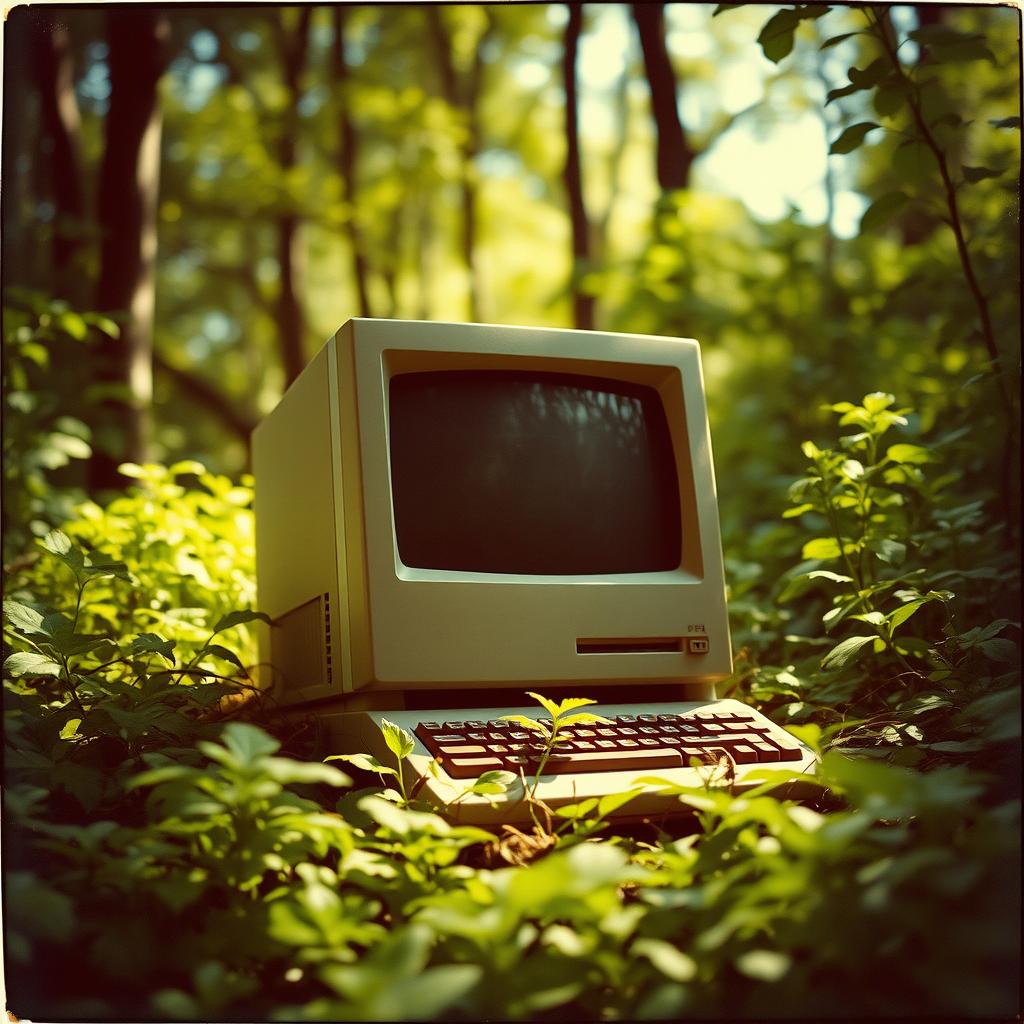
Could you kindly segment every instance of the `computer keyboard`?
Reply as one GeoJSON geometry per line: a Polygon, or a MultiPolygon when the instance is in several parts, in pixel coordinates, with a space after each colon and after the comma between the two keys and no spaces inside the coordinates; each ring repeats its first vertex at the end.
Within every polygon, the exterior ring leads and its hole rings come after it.
{"type": "Polygon", "coordinates": [[[681,809],[675,797],[642,780],[653,776],[675,785],[700,787],[707,784],[710,768],[727,755],[729,783],[736,792],[761,784],[756,772],[776,767],[809,774],[817,761],[813,752],[764,715],[733,699],[648,704],[594,704],[584,709],[609,721],[559,730],[558,741],[545,758],[545,736],[503,716],[519,715],[538,721],[551,721],[540,706],[505,708],[464,708],[439,710],[341,713],[322,719],[330,752],[371,753],[390,766],[395,760],[382,741],[381,722],[386,719],[412,734],[414,746],[404,765],[407,787],[443,811],[448,806],[460,821],[487,824],[530,820],[526,791],[553,810],[567,804],[637,788],[645,791],[616,814],[623,819],[681,809]],[[516,777],[503,796],[466,794],[466,789],[481,773],[504,770],[516,777]]]}
{"type": "Polygon", "coordinates": [[[534,774],[543,761],[544,774],[563,774],[618,770],[637,770],[688,766],[692,756],[702,761],[728,753],[736,764],[770,763],[800,761],[803,752],[795,740],[783,738],[764,721],[747,712],[709,710],[680,714],[621,714],[603,724],[561,730],[551,752],[544,761],[546,745],[539,735],[502,718],[420,722],[414,731],[450,777],[458,779],[475,778],[485,771],[504,770],[534,774]]]}

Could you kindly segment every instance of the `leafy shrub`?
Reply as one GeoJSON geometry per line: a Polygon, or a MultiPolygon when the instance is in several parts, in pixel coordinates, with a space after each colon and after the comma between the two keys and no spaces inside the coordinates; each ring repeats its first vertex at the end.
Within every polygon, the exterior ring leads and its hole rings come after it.
{"type": "MultiPolygon", "coordinates": [[[[975,578],[956,562],[965,542],[1005,586],[1008,576],[978,519],[973,541],[955,532],[937,448],[880,440],[902,415],[889,396],[869,395],[861,405],[834,409],[857,431],[834,449],[806,446],[811,469],[794,487],[789,532],[805,524],[804,559],[780,584],[826,620],[824,637],[805,614],[806,633],[764,640],[734,683],[821,752],[820,799],[795,805],[765,792],[789,773],[770,771],[764,788],[736,797],[720,779],[693,790],[647,781],[675,793],[693,817],[596,835],[622,795],[570,809],[529,835],[457,826],[409,797],[401,765],[412,743],[398,728],[384,730],[393,764],[348,757],[399,788],[344,793],[351,780],[335,767],[281,757],[278,741],[257,725],[222,719],[221,698],[245,679],[238,652],[222,644],[258,616],[235,603],[247,595],[248,493],[190,466],[140,468],[138,489],[104,509],[83,505],[82,519],[44,537],[7,604],[6,716],[8,980],[15,1012],[81,1019],[633,1019],[790,1016],[1007,1015],[1015,1009],[1018,954],[1019,717],[1013,710],[1008,621],[952,629],[953,617],[984,612],[985,601],[955,595],[975,578]],[[214,556],[206,578],[176,554],[183,543],[192,554],[214,556]],[[767,659],[789,649],[800,657],[782,668],[767,659]],[[853,648],[827,630],[869,638],[853,648]],[[177,481],[185,473],[201,484],[189,491],[177,481]],[[176,616],[177,597],[197,611],[176,616]]],[[[541,699],[559,725],[580,710],[541,699]]],[[[497,777],[467,784],[483,794],[501,790],[497,777]]]]}

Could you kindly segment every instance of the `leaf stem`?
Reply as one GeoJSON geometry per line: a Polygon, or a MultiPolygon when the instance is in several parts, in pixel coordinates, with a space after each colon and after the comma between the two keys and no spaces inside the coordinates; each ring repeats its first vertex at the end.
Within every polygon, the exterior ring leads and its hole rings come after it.
{"type": "Polygon", "coordinates": [[[919,93],[920,86],[906,75],[888,33],[886,21],[889,9],[887,5],[881,15],[868,8],[863,9],[865,16],[886,53],[897,76],[910,87],[906,91],[908,105],[920,137],[933,155],[943,184],[950,227],[953,233],[963,273],[979,314],[984,342],[1000,382],[1000,392],[1008,411],[1012,415],[1013,403],[1003,371],[1002,362],[991,321],[987,300],[976,277],[959,211],[955,189],[945,154],[927,125],[922,112],[919,93]]]}

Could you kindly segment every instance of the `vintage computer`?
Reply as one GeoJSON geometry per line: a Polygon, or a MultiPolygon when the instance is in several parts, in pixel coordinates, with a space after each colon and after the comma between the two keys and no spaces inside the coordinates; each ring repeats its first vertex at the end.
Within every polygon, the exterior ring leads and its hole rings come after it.
{"type": "MultiPolygon", "coordinates": [[[[714,474],[698,342],[692,340],[556,329],[353,318],[319,352],[253,435],[258,601],[273,622],[260,639],[277,701],[316,715],[325,754],[366,752],[392,764],[378,726],[387,718],[416,738],[405,771],[419,774],[419,796],[443,807],[484,771],[505,768],[532,784],[539,754],[538,737],[502,716],[545,716],[528,694],[592,697],[607,723],[573,730],[546,763],[534,795],[551,807],[630,788],[637,778],[652,775],[690,785],[702,780],[691,758],[727,755],[738,787],[757,768],[811,769],[814,755],[778,726],[736,700],[715,700],[714,684],[732,671],[714,474]]],[[[523,783],[517,780],[502,798],[472,796],[458,801],[461,821],[525,820],[523,783]]],[[[650,792],[625,808],[635,814],[665,805],[650,792]]]]}

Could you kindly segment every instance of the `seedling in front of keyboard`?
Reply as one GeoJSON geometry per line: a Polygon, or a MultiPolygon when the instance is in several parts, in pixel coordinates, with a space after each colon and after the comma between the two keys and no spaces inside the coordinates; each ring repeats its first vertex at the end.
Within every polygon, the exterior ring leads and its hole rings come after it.
{"type": "Polygon", "coordinates": [[[327,757],[325,761],[343,760],[362,770],[375,772],[383,780],[387,775],[396,779],[403,804],[408,804],[411,798],[407,792],[403,770],[403,761],[414,750],[415,742],[411,734],[388,720],[382,718],[380,728],[387,748],[396,756],[397,768],[393,768],[380,762],[376,757],[363,753],[334,755],[327,757]]]}
{"type": "Polygon", "coordinates": [[[608,719],[590,712],[577,712],[578,708],[597,703],[595,699],[581,698],[568,698],[557,704],[539,694],[527,691],[527,695],[538,701],[551,717],[550,721],[542,719],[536,720],[520,715],[501,716],[503,720],[508,720],[539,734],[538,744],[523,759],[521,769],[528,765],[537,764],[529,793],[532,798],[539,783],[539,779],[552,756],[558,756],[554,750],[558,743],[570,741],[573,737],[571,732],[566,731],[575,726],[598,724],[612,725],[608,719]]]}

